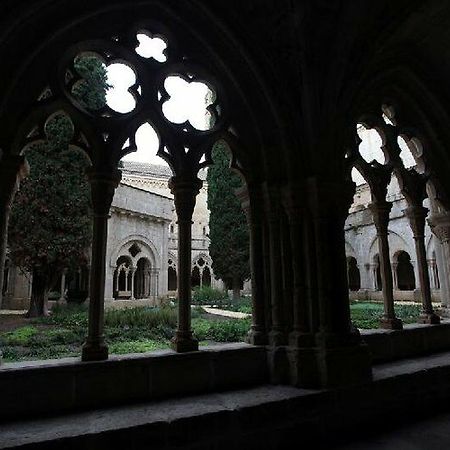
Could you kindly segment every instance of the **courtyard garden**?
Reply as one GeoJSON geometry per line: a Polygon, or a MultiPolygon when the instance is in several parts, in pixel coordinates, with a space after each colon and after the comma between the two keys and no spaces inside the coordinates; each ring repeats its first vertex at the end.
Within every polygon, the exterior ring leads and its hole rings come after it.
{"type": "MultiPolygon", "coordinates": [[[[88,319],[87,305],[56,305],[48,317],[29,319],[21,315],[0,315],[0,346],[5,362],[25,360],[58,358],[81,355],[81,345],[85,341],[88,319]]],[[[176,328],[177,316],[177,306],[172,304],[161,307],[137,307],[122,309],[107,309],[105,316],[105,336],[111,354],[141,353],[161,349],[168,349],[176,328]]],[[[200,345],[229,342],[243,342],[251,325],[251,297],[243,297],[238,300],[232,300],[218,291],[206,288],[195,290],[193,294],[192,327],[195,336],[200,341],[200,345]],[[220,311],[231,311],[249,315],[240,318],[226,317],[220,311]]],[[[351,314],[353,322],[358,328],[365,329],[376,328],[383,311],[383,304],[374,302],[365,301],[351,303],[351,314]]],[[[420,312],[420,304],[397,304],[396,313],[406,324],[415,322],[420,312]]]]}

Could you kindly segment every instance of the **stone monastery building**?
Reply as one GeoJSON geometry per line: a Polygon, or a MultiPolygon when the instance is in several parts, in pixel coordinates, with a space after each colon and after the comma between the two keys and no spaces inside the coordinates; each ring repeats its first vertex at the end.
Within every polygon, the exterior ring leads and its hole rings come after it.
{"type": "Polygon", "coordinates": [[[405,423],[427,419],[441,426],[437,432],[398,432],[396,437],[415,440],[406,445],[386,443],[385,448],[449,448],[450,361],[450,187],[450,2],[446,0],[89,0],[1,0],[0,11],[0,283],[4,307],[12,296],[27,299],[25,283],[17,284],[7,260],[7,229],[13,197],[27,173],[26,146],[44,139],[46,122],[57,112],[70,117],[74,131],[71,144],[81,149],[90,160],[89,178],[92,203],[93,236],[90,264],[70,279],[90,296],[85,340],[78,358],[0,364],[0,447],[12,449],[138,449],[173,450],[323,448],[381,448],[373,442],[345,445],[354,440],[385,442],[384,436],[405,423]],[[206,195],[201,171],[212,163],[212,148],[222,140],[230,149],[232,166],[246,182],[239,196],[248,220],[250,242],[251,322],[245,342],[203,345],[192,330],[192,284],[214,282],[207,255],[208,213],[194,212],[195,199],[206,195]],[[176,328],[169,349],[141,354],[112,355],[105,334],[105,299],[157,298],[174,286],[176,261],[178,294],[176,328]],[[86,54],[97,55],[111,71],[117,63],[127,68],[127,82],[117,87],[131,101],[126,110],[108,105],[91,110],[76,98],[74,88],[89,80],[75,68],[77,59],[86,54]],[[164,186],[169,174],[119,162],[135,148],[137,129],[150,124],[158,138],[158,152],[174,171],[170,181],[173,203],[164,186]],[[370,298],[383,298],[383,312],[366,331],[352,324],[351,297],[370,298]],[[207,128],[189,113],[175,117],[171,108],[177,100],[195,109],[185,93],[201,85],[212,92],[207,105],[196,105],[210,115],[207,128]],[[406,318],[400,298],[420,300],[421,310],[406,318]],[[143,52],[142,41],[159,42],[156,52],[143,52]],[[184,85],[182,93],[172,90],[174,80],[184,85]]]}
{"type": "MultiPolygon", "coordinates": [[[[167,166],[128,161],[122,161],[122,180],[115,193],[108,223],[108,237],[106,261],[105,301],[124,300],[150,300],[155,303],[169,295],[174,295],[177,288],[178,236],[176,212],[173,203],[173,197],[168,186],[168,181],[172,174],[167,166]]],[[[209,254],[209,239],[208,234],[209,212],[207,206],[207,194],[206,171],[202,171],[199,175],[203,182],[193,214],[192,235],[192,286],[209,285],[218,288],[223,288],[223,281],[214,279],[209,254]]],[[[31,293],[31,283],[30,274],[22,273],[17,267],[13,267],[7,260],[3,285],[3,309],[27,309],[31,293]]],[[[82,295],[88,291],[87,268],[81,268],[78,274],[66,274],[61,278],[53,297],[63,299],[68,295],[82,295]]]]}

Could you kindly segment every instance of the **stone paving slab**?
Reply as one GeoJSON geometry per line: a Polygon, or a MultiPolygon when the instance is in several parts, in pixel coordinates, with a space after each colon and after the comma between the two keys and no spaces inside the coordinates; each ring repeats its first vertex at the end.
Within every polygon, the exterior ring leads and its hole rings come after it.
{"type": "Polygon", "coordinates": [[[26,313],[28,311],[26,310],[4,310],[0,309],[0,315],[22,315],[26,313]]]}
{"type": "Polygon", "coordinates": [[[246,318],[251,317],[251,314],[239,312],[224,310],[216,308],[204,306],[201,307],[209,314],[233,318],[246,318]]]}

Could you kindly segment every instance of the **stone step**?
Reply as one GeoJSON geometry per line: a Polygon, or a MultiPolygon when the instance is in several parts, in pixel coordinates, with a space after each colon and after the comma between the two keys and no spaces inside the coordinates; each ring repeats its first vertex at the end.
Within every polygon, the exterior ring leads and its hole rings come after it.
{"type": "Polygon", "coordinates": [[[125,450],[186,448],[193,450],[247,449],[279,449],[297,442],[299,448],[331,448],[350,436],[355,439],[360,433],[401,422],[403,418],[419,417],[426,413],[436,413],[441,406],[447,405],[450,397],[450,352],[427,357],[380,365],[374,368],[374,379],[370,383],[333,390],[307,390],[284,386],[265,385],[250,389],[200,395],[177,399],[149,402],[128,406],[108,408],[24,421],[6,423],[0,426],[0,449],[74,450],[93,449],[97,450],[121,448],[125,450]]]}

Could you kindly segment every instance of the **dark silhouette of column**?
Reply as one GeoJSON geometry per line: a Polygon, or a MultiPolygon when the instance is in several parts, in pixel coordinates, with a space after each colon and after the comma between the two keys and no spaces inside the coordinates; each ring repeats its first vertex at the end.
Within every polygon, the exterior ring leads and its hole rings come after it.
{"type": "Polygon", "coordinates": [[[105,281],[107,234],[109,212],[115,191],[121,179],[121,172],[117,170],[111,173],[107,173],[91,170],[88,175],[91,187],[91,193],[93,212],[93,222],[92,251],[90,275],[90,292],[88,334],[86,341],[82,349],[82,361],[88,361],[103,360],[108,358],[108,348],[104,340],[103,327],[104,329],[104,301],[105,281]]]}
{"type": "Polygon", "coordinates": [[[249,228],[250,242],[250,262],[252,297],[252,324],[247,339],[248,342],[254,345],[263,345],[267,343],[267,337],[265,323],[265,299],[264,295],[263,230],[261,204],[261,196],[259,191],[256,187],[250,186],[248,188],[245,186],[235,192],[241,202],[242,208],[245,212],[249,228]]]}
{"type": "Polygon", "coordinates": [[[422,312],[419,318],[419,323],[436,324],[440,324],[440,317],[434,313],[431,296],[431,291],[427,260],[426,256],[425,237],[425,225],[428,209],[420,205],[413,204],[404,210],[405,214],[408,218],[412,229],[414,238],[418,268],[420,286],[422,297],[422,312]]]}
{"type": "Polygon", "coordinates": [[[282,267],[282,262],[281,217],[281,199],[277,187],[271,186],[266,186],[265,193],[265,202],[266,208],[265,213],[268,225],[269,249],[270,258],[269,263],[270,269],[271,291],[271,305],[272,325],[269,334],[269,342],[273,347],[287,345],[287,338],[285,318],[285,302],[283,298],[282,267]]]}
{"type": "Polygon", "coordinates": [[[388,235],[389,214],[392,207],[392,203],[384,201],[379,202],[373,202],[369,205],[377,231],[377,236],[379,251],[379,258],[382,286],[382,291],[384,306],[384,313],[380,321],[380,327],[390,329],[403,329],[402,320],[395,316],[393,290],[393,281],[389,250],[388,235]]]}
{"type": "Polygon", "coordinates": [[[191,328],[191,249],[192,227],[192,217],[197,196],[202,186],[202,181],[195,177],[189,178],[174,176],[169,180],[169,186],[174,197],[175,206],[178,219],[178,326],[174,337],[172,340],[172,348],[178,352],[186,352],[198,350],[198,342],[193,336],[191,328]]]}

